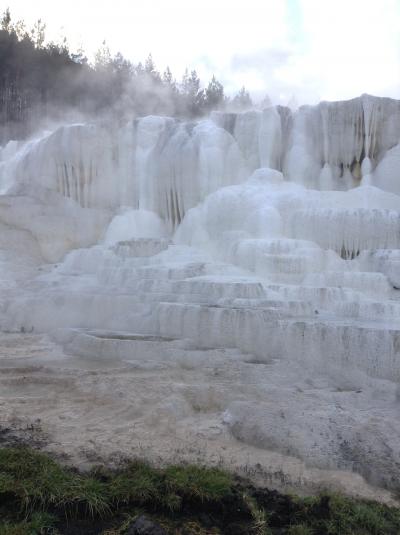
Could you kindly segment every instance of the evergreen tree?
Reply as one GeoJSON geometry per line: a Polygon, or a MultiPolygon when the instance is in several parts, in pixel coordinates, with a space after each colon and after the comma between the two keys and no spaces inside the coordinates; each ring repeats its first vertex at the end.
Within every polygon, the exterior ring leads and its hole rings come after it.
{"type": "Polygon", "coordinates": [[[95,56],[95,63],[94,65],[96,70],[106,70],[109,66],[111,62],[111,55],[110,50],[105,40],[104,40],[101,47],[96,51],[95,56]]]}
{"type": "Polygon", "coordinates": [[[157,83],[161,83],[161,76],[159,72],[157,70],[151,54],[150,53],[145,62],[144,71],[148,77],[149,76],[152,80],[152,81],[157,83]]]}
{"type": "Polygon", "coordinates": [[[189,76],[188,70],[186,69],[182,80],[181,89],[184,101],[185,110],[191,117],[195,117],[201,114],[203,110],[204,104],[204,91],[200,87],[200,79],[197,74],[196,70],[192,70],[189,76]]]}
{"type": "Polygon", "coordinates": [[[244,86],[243,86],[235,97],[233,98],[232,103],[233,108],[239,111],[242,111],[247,110],[253,107],[253,103],[249,93],[245,88],[244,86]]]}
{"type": "Polygon", "coordinates": [[[172,73],[168,65],[167,67],[163,74],[162,80],[165,85],[170,86],[176,86],[176,82],[174,81],[172,73]]]}
{"type": "Polygon", "coordinates": [[[38,19],[34,25],[34,26],[31,31],[31,39],[37,48],[39,49],[43,48],[45,39],[45,36],[46,24],[43,23],[41,19],[38,19]]]}
{"type": "Polygon", "coordinates": [[[225,99],[224,90],[222,84],[215,78],[214,74],[205,91],[205,109],[209,111],[221,109],[225,103],[225,99]]]}
{"type": "Polygon", "coordinates": [[[166,96],[170,99],[170,103],[172,106],[172,112],[176,112],[179,105],[178,101],[180,96],[177,84],[169,67],[167,67],[163,74],[162,79],[162,83],[166,91],[166,96]]]}
{"type": "Polygon", "coordinates": [[[1,28],[3,31],[10,32],[11,30],[11,16],[9,8],[7,8],[3,15],[1,19],[1,28]]]}

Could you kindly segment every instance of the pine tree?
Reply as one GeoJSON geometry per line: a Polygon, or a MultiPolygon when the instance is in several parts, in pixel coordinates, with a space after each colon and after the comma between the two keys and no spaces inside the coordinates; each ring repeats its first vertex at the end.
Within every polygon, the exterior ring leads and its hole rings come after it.
{"type": "Polygon", "coordinates": [[[190,76],[187,69],[186,69],[182,79],[181,87],[181,91],[183,96],[184,102],[184,112],[188,113],[191,117],[195,117],[201,114],[203,110],[204,104],[204,91],[200,87],[200,79],[197,74],[196,70],[191,71],[190,76]]]}
{"type": "Polygon", "coordinates": [[[145,62],[145,71],[149,74],[153,74],[151,73],[155,72],[155,65],[152,56],[152,54],[150,53],[147,58],[145,62]]]}
{"type": "Polygon", "coordinates": [[[235,97],[233,98],[232,105],[235,110],[242,111],[249,109],[253,107],[253,103],[249,93],[245,88],[244,86],[243,86],[235,97]]]}
{"type": "Polygon", "coordinates": [[[44,47],[45,36],[46,24],[43,23],[41,19],[38,19],[34,25],[34,26],[31,31],[31,39],[34,43],[36,47],[36,48],[40,49],[44,47]]]}
{"type": "Polygon", "coordinates": [[[7,8],[5,12],[3,14],[1,21],[1,29],[7,32],[10,32],[11,28],[11,16],[9,8],[7,8]]]}
{"type": "Polygon", "coordinates": [[[157,70],[151,54],[150,53],[145,62],[144,71],[152,80],[152,81],[157,83],[161,83],[161,76],[159,72],[157,70]]]}
{"type": "Polygon", "coordinates": [[[164,71],[162,79],[164,84],[168,86],[170,86],[174,85],[174,82],[171,70],[170,69],[168,65],[165,71],[164,71]]]}
{"type": "Polygon", "coordinates": [[[225,101],[224,90],[222,84],[215,78],[214,74],[205,91],[205,107],[208,111],[220,109],[224,105],[225,101]]]}
{"type": "Polygon", "coordinates": [[[105,40],[104,40],[101,47],[99,48],[95,54],[95,69],[98,70],[106,70],[109,66],[111,62],[111,55],[110,50],[105,40]]]}
{"type": "Polygon", "coordinates": [[[175,100],[179,93],[176,81],[169,67],[167,65],[167,67],[163,74],[162,78],[162,82],[167,91],[171,94],[175,100]]]}

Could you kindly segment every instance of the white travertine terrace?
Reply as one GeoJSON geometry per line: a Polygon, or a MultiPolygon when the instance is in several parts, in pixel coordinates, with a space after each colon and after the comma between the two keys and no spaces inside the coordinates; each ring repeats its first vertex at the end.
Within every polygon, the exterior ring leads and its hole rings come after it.
{"type": "Polygon", "coordinates": [[[397,385],[400,380],[400,101],[364,95],[350,101],[304,106],[294,113],[280,106],[238,114],[214,112],[208,120],[185,122],[166,117],[144,117],[119,128],[105,124],[75,124],[61,127],[23,144],[11,142],[0,150],[0,323],[3,331],[46,332],[75,354],[125,358],[129,348],[129,334],[151,336],[158,340],[185,340],[194,348],[236,348],[265,364],[299,368],[321,385],[312,394],[283,387],[284,380],[263,389],[254,399],[250,393],[239,395],[220,410],[220,423],[229,427],[234,437],[249,444],[290,454],[316,467],[354,469],[374,483],[393,487],[400,474],[400,433],[397,385]],[[124,344],[104,342],[114,337],[83,335],[94,330],[98,333],[125,333],[124,344]],[[353,393],[349,399],[332,400],[332,391],[353,393]],[[354,392],[363,391],[363,404],[355,402],[354,392]]]}

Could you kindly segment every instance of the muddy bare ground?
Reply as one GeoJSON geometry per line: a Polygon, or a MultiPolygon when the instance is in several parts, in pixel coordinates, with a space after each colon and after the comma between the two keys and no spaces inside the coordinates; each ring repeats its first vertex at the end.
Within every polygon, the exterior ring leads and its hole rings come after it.
{"type": "Polygon", "coordinates": [[[248,478],[255,484],[304,493],[314,492],[328,487],[359,496],[395,503],[390,492],[370,486],[360,475],[345,471],[310,468],[296,458],[252,446],[234,438],[224,422],[224,410],[231,400],[244,398],[253,390],[255,400],[259,396],[257,380],[264,365],[257,364],[248,356],[226,349],[180,353],[180,358],[173,361],[167,358],[142,362],[132,359],[87,359],[67,354],[44,334],[1,334],[0,343],[0,445],[28,444],[51,453],[68,464],[84,468],[103,462],[115,467],[125,458],[139,457],[161,465],[184,462],[221,466],[248,478]]]}

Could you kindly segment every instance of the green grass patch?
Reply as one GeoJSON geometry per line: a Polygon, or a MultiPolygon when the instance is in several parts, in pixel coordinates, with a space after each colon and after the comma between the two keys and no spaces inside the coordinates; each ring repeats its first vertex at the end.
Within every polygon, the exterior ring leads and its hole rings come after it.
{"type": "Polygon", "coordinates": [[[144,462],[134,461],[115,471],[100,467],[84,474],[64,467],[47,455],[28,448],[0,448],[0,535],[21,535],[104,534],[124,535],[131,521],[140,513],[156,519],[171,534],[204,534],[269,535],[274,534],[303,535],[400,535],[400,510],[379,503],[353,499],[339,494],[327,494],[305,498],[287,495],[266,489],[258,489],[222,470],[195,466],[171,466],[165,469],[158,469],[144,462]]]}
{"type": "Polygon", "coordinates": [[[233,487],[233,481],[231,475],[221,470],[215,469],[204,468],[196,466],[171,466],[165,470],[165,484],[168,491],[180,496],[205,502],[218,502],[226,498],[231,495],[233,487]]]}
{"type": "Polygon", "coordinates": [[[57,522],[56,517],[47,513],[37,512],[31,515],[30,519],[26,519],[22,521],[0,521],[0,535],[39,535],[54,532],[54,528],[57,522]]]}

